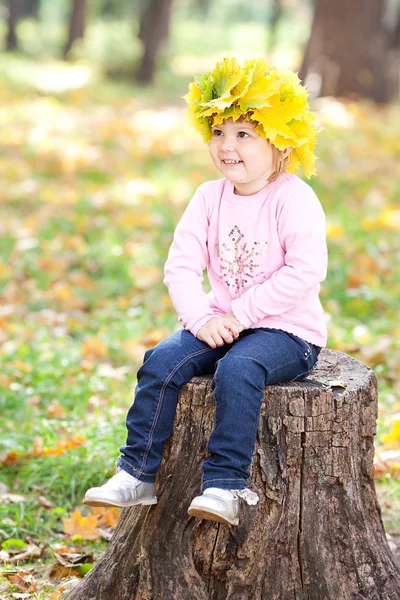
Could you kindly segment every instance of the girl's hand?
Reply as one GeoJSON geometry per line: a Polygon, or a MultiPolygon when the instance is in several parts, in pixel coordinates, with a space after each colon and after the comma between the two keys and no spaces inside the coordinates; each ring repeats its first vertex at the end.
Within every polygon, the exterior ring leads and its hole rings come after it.
{"type": "Polygon", "coordinates": [[[240,331],[244,329],[242,325],[237,321],[233,314],[228,313],[224,316],[216,316],[211,318],[206,324],[201,327],[197,333],[197,338],[206,343],[212,348],[216,348],[218,346],[222,346],[226,343],[232,343],[238,336],[240,331]]]}
{"type": "Polygon", "coordinates": [[[228,327],[236,339],[239,335],[240,332],[244,330],[244,326],[239,322],[235,316],[232,311],[230,311],[224,315],[224,319],[226,320],[225,326],[228,327]]]}
{"type": "Polygon", "coordinates": [[[196,337],[208,344],[211,348],[215,348],[218,346],[222,346],[226,343],[232,343],[234,338],[231,332],[224,323],[226,317],[220,316],[214,316],[206,324],[201,327],[197,333],[196,337]]]}

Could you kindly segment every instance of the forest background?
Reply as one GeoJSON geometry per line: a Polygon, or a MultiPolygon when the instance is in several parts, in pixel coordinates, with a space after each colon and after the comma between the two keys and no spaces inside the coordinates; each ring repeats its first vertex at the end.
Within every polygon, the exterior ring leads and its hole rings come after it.
{"type": "Polygon", "coordinates": [[[376,439],[375,474],[384,521],[394,552],[400,531],[400,330],[399,319],[400,257],[400,118],[398,90],[400,31],[400,3],[396,0],[336,0],[335,4],[326,0],[146,0],[128,3],[121,0],[10,0],[0,4],[0,171],[0,344],[1,476],[0,480],[1,598],[58,598],[90,569],[104,549],[118,518],[118,510],[84,510],[81,501],[84,491],[113,474],[115,456],[125,437],[124,416],[132,401],[136,372],[146,350],[178,327],[176,315],[162,281],[162,270],[175,225],[198,184],[218,176],[199,137],[185,123],[183,98],[190,80],[227,55],[240,59],[263,56],[272,64],[297,70],[306,82],[321,131],[317,149],[317,176],[310,180],[326,212],[330,265],[321,293],[329,333],[328,346],[348,353],[374,368],[379,380],[379,414],[376,439]]]}

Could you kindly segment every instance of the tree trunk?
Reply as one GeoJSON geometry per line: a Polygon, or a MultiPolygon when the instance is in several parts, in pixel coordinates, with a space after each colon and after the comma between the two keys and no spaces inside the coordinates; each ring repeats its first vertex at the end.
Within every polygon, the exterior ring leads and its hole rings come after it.
{"type": "Polygon", "coordinates": [[[39,0],[22,0],[21,9],[21,17],[31,17],[35,19],[39,18],[38,17],[38,10],[39,0]]]}
{"type": "Polygon", "coordinates": [[[393,28],[386,16],[386,4],[384,0],[317,0],[314,15],[311,34],[300,70],[299,75],[314,96],[342,96],[355,98],[368,97],[380,103],[388,103],[398,91],[398,70],[399,60],[398,51],[392,47],[393,28]]]}
{"type": "Polygon", "coordinates": [[[172,0],[150,0],[142,13],[139,34],[139,38],[142,42],[143,46],[143,52],[142,59],[136,74],[136,81],[144,83],[152,83],[154,76],[157,55],[162,44],[168,39],[172,5],[172,0]]]}
{"type": "Polygon", "coordinates": [[[278,26],[280,22],[282,15],[282,0],[273,0],[271,10],[271,16],[269,20],[268,27],[268,34],[267,53],[268,57],[275,49],[277,36],[278,26]]]}
{"type": "Polygon", "coordinates": [[[64,58],[66,58],[74,43],[78,39],[82,39],[85,33],[86,19],[87,4],[87,0],[73,0],[72,8],[69,25],[69,33],[68,40],[63,53],[64,58]]]}
{"type": "Polygon", "coordinates": [[[316,369],[305,382],[268,386],[265,392],[252,466],[250,487],[259,493],[260,501],[258,506],[241,505],[239,526],[234,527],[189,517],[187,511],[191,499],[199,493],[201,475],[200,466],[206,455],[206,445],[214,423],[214,405],[210,377],[195,378],[181,390],[173,435],[166,446],[158,480],[158,504],[152,507],[125,509],[104,557],[82,582],[67,595],[67,600],[398,600],[400,596],[400,576],[387,543],[373,480],[373,437],[376,431],[377,403],[376,376],[368,367],[340,352],[323,349],[316,369]],[[346,389],[332,385],[338,379],[348,384],[346,389]]]}
{"type": "Polygon", "coordinates": [[[16,26],[20,16],[20,0],[8,0],[7,5],[8,12],[7,23],[6,51],[13,51],[18,50],[18,42],[16,34],[16,26]]]}

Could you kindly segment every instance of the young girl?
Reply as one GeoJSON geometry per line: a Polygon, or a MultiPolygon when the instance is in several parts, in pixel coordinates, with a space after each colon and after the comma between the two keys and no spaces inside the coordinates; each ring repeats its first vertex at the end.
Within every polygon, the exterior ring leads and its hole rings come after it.
{"type": "Polygon", "coordinates": [[[294,73],[270,69],[263,59],[247,61],[242,69],[235,59],[225,59],[212,70],[190,84],[189,93],[185,96],[192,121],[208,143],[211,159],[224,178],[202,184],[195,193],[176,229],[165,269],[165,282],[183,327],[145,353],[144,362],[138,372],[135,400],[127,415],[127,441],[117,462],[118,473],[102,486],[87,490],[84,502],[91,506],[126,506],[156,504],[154,480],[162,459],[163,444],[171,434],[180,387],[199,374],[214,373],[212,384],[216,401],[215,427],[208,442],[209,457],[202,466],[202,494],[193,499],[188,511],[192,516],[238,525],[238,496],[255,505],[259,497],[246,488],[265,386],[282,382],[302,380],[313,370],[326,337],[323,310],[319,300],[320,283],[326,278],[327,256],[324,212],[312,188],[295,175],[286,173],[301,165],[308,178],[314,171],[315,123],[307,103],[307,93],[294,73]],[[207,268],[212,291],[207,295],[202,288],[203,270],[207,268]]]}

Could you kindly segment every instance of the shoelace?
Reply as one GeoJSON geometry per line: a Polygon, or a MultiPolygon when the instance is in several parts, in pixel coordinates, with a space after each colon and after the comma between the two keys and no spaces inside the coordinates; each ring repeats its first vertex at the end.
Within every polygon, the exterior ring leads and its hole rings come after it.
{"type": "Polygon", "coordinates": [[[117,475],[114,475],[107,483],[106,485],[110,485],[112,487],[116,484],[119,491],[125,491],[127,490],[132,491],[138,487],[139,483],[134,479],[130,477],[126,477],[122,480],[119,478],[115,479],[117,475]]]}
{"type": "Polygon", "coordinates": [[[259,497],[257,493],[247,488],[243,489],[237,490],[231,490],[236,496],[242,498],[249,505],[256,505],[259,501],[259,497]]]}

